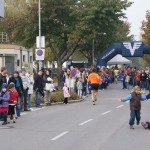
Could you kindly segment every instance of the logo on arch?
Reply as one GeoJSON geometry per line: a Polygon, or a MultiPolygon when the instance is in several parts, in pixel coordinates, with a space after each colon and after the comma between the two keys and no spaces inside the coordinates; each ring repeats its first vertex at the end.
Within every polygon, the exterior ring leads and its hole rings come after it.
{"type": "Polygon", "coordinates": [[[143,55],[143,49],[141,48],[143,44],[143,42],[139,41],[135,41],[137,42],[123,42],[123,46],[124,46],[122,53],[123,56],[134,56],[132,57],[136,56],[134,57],[141,56],[143,55]]]}

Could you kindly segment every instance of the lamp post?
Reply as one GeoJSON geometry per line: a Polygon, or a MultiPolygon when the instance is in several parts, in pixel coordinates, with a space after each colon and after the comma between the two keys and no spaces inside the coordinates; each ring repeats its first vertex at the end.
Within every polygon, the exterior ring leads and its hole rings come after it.
{"type": "MultiPolygon", "coordinates": [[[[41,0],[39,0],[38,6],[39,14],[39,49],[41,49],[41,0]]],[[[41,70],[42,65],[42,61],[40,59],[39,61],[39,70],[41,70]]]]}
{"type": "Polygon", "coordinates": [[[95,54],[94,56],[95,48],[95,44],[94,46],[95,42],[93,38],[92,45],[92,65],[94,69],[95,63],[95,54]]]}

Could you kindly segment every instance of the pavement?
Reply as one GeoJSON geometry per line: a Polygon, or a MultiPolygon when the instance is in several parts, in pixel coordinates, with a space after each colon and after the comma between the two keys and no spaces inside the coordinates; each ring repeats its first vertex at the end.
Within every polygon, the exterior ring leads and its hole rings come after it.
{"type": "MultiPolygon", "coordinates": [[[[134,130],[129,129],[129,124],[128,126],[130,112],[129,107],[129,103],[123,103],[118,101],[118,99],[128,95],[131,92],[127,90],[121,90],[121,84],[111,84],[106,91],[99,91],[98,98],[95,106],[92,105],[92,102],[90,96],[83,101],[77,103],[73,103],[66,105],[56,105],[44,107],[41,109],[34,109],[30,112],[23,112],[21,118],[17,119],[17,124],[10,123],[9,125],[5,126],[0,125],[0,150],[66,150],[130,150],[134,149],[139,150],[150,150],[150,141],[149,143],[150,131],[144,129],[141,125],[137,126],[136,124],[134,130]]],[[[150,120],[150,101],[143,101],[142,104],[142,112],[141,110],[142,121],[150,120]]]]}

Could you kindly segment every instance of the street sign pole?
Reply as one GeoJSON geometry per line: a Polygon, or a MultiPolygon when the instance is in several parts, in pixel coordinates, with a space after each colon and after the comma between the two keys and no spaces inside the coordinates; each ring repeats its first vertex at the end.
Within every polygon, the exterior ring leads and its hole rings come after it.
{"type": "MultiPolygon", "coordinates": [[[[39,8],[39,49],[41,49],[41,0],[39,0],[39,6],[38,4],[39,8]]],[[[39,61],[39,70],[41,70],[42,65],[42,61],[40,59],[39,61]]]]}

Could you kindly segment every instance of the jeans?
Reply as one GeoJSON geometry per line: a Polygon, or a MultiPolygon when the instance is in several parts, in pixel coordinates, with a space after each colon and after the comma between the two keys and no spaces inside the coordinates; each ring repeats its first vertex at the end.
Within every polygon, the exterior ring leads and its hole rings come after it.
{"type": "Polygon", "coordinates": [[[140,110],[131,110],[130,114],[130,118],[129,125],[132,126],[134,125],[135,119],[136,117],[137,122],[140,122],[141,117],[140,114],[140,110]]]}
{"type": "Polygon", "coordinates": [[[129,89],[129,82],[125,82],[126,85],[126,89],[129,89]]]}
{"type": "Polygon", "coordinates": [[[28,94],[28,90],[29,89],[25,90],[24,91],[23,97],[24,95],[24,102],[23,100],[24,104],[24,111],[28,110],[27,109],[27,100],[28,94]]]}
{"type": "Polygon", "coordinates": [[[20,117],[21,107],[22,100],[22,96],[18,96],[18,101],[17,102],[16,109],[17,117],[20,117]]]}
{"type": "Polygon", "coordinates": [[[41,102],[41,96],[42,96],[40,92],[36,92],[36,107],[39,107],[41,102]]]}
{"type": "Polygon", "coordinates": [[[28,109],[30,109],[32,105],[32,99],[31,101],[32,94],[28,94],[28,109]]]}

